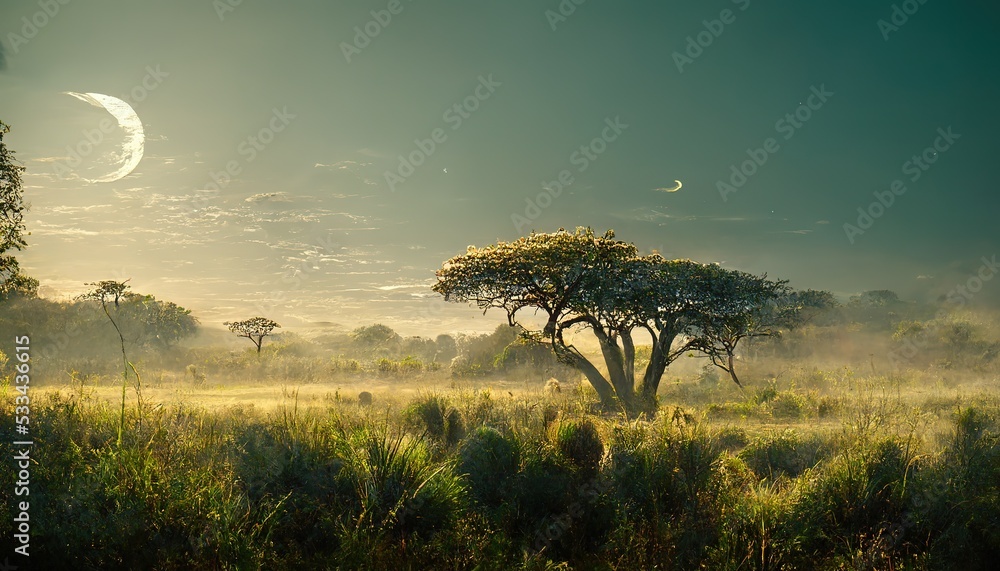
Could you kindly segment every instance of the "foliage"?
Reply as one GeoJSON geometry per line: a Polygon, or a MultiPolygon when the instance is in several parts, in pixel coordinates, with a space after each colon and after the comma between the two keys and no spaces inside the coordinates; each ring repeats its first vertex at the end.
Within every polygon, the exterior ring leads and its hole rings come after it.
{"type": "Polygon", "coordinates": [[[446,399],[437,395],[429,395],[420,398],[411,403],[404,414],[412,425],[418,427],[421,433],[448,446],[455,446],[464,435],[464,425],[460,414],[446,399]]]}
{"type": "Polygon", "coordinates": [[[0,121],[0,301],[14,293],[31,296],[37,290],[38,282],[21,274],[17,259],[9,252],[19,251],[26,247],[24,217],[29,206],[24,202],[21,176],[25,169],[17,163],[14,152],[9,149],[3,139],[10,130],[8,125],[0,121]]]}
{"type": "Polygon", "coordinates": [[[474,500],[489,508],[497,509],[513,494],[514,479],[520,468],[520,449],[517,442],[512,438],[491,427],[481,426],[474,430],[462,444],[460,451],[460,461],[459,468],[461,472],[467,474],[471,494],[474,500]]]}
{"type": "Polygon", "coordinates": [[[559,423],[555,431],[555,440],[560,453],[577,468],[589,474],[596,473],[604,454],[604,446],[596,426],[592,420],[586,419],[582,421],[571,421],[559,423]]]}
{"type": "Polygon", "coordinates": [[[349,334],[355,349],[369,355],[394,355],[399,350],[402,340],[400,335],[387,326],[380,324],[376,324],[369,326],[357,328],[349,334]]]}

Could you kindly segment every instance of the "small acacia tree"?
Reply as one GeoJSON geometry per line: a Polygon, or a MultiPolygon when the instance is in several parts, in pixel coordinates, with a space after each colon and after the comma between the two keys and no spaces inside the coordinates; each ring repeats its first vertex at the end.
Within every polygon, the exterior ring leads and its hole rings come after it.
{"type": "Polygon", "coordinates": [[[115,329],[120,341],[123,365],[123,378],[120,422],[118,432],[118,445],[122,444],[125,419],[125,406],[129,368],[135,375],[136,379],[137,409],[141,415],[142,404],[141,391],[141,379],[135,367],[128,359],[125,346],[125,339],[119,324],[112,315],[108,308],[109,303],[113,303],[115,308],[119,308],[121,303],[129,294],[127,281],[119,282],[112,279],[85,284],[94,288],[76,299],[87,301],[97,301],[115,329]]]}
{"type": "Polygon", "coordinates": [[[224,325],[228,326],[229,330],[241,337],[245,337],[251,340],[255,344],[258,355],[260,354],[262,346],[263,339],[270,334],[276,328],[282,327],[272,320],[258,316],[246,320],[231,322],[225,322],[224,325]]]}

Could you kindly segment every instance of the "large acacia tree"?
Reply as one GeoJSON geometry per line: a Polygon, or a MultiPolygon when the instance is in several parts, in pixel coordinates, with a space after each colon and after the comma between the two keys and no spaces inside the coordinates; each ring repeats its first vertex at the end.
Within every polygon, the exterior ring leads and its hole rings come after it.
{"type": "Polygon", "coordinates": [[[661,378],[670,363],[693,348],[715,353],[725,347],[706,339],[716,322],[703,316],[742,305],[723,305],[720,298],[730,291],[719,282],[731,278],[728,270],[687,260],[667,260],[658,255],[640,256],[635,245],[615,239],[613,231],[596,236],[590,228],[579,228],[575,232],[535,233],[510,243],[502,242],[482,248],[470,246],[466,253],[448,260],[437,273],[437,283],[432,288],[447,300],[473,303],[485,312],[494,307],[506,311],[509,325],[520,325],[532,339],[550,346],[560,360],[580,370],[594,387],[604,404],[632,410],[653,403],[661,378]],[[589,330],[597,340],[607,371],[607,376],[588,357],[568,340],[568,331],[589,330]],[[650,339],[651,357],[640,377],[636,375],[636,335],[650,339]],[[529,315],[541,315],[545,323],[539,330],[523,318],[529,315]]]}

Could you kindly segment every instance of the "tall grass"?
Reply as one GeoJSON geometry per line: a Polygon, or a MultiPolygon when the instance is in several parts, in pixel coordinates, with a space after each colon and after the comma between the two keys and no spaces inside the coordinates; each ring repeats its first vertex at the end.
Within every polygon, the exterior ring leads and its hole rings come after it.
{"type": "MultiPolygon", "coordinates": [[[[80,388],[33,402],[32,423],[36,445],[31,474],[32,563],[47,569],[742,569],[987,569],[1000,555],[1000,406],[995,397],[965,398],[914,410],[884,380],[868,379],[837,395],[836,416],[820,418],[818,407],[804,406],[799,422],[776,427],[773,404],[784,392],[810,403],[813,388],[776,387],[720,400],[722,405],[757,407],[760,417],[717,416],[691,392],[687,405],[664,408],[652,421],[594,415],[587,394],[529,397],[470,390],[424,394],[408,402],[382,398],[364,408],[348,398],[311,406],[290,389],[280,407],[267,413],[248,406],[211,410],[179,405],[128,408],[119,446],[120,411],[80,388]]],[[[5,510],[0,533],[10,538],[15,502],[12,470],[0,471],[0,496],[5,510]]],[[[13,431],[12,398],[4,394],[0,431],[13,431]]],[[[727,391],[707,385],[692,391],[727,391]]]]}

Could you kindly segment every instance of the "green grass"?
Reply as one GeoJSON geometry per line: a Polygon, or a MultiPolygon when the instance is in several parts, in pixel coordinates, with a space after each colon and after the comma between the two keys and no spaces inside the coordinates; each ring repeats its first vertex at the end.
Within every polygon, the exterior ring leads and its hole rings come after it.
{"type": "MultiPolygon", "coordinates": [[[[373,406],[359,406],[354,397],[304,401],[297,390],[289,388],[271,411],[245,405],[205,408],[179,403],[129,406],[121,445],[116,444],[121,410],[85,387],[36,395],[32,404],[31,547],[35,568],[64,569],[718,569],[987,569],[1000,555],[1000,402],[992,392],[927,397],[907,378],[871,377],[821,384],[835,375],[815,372],[741,392],[717,380],[672,384],[662,393],[660,415],[640,420],[595,413],[593,393],[566,388],[559,397],[459,388],[395,399],[377,393],[373,406]]],[[[11,538],[15,504],[13,469],[0,470],[1,536],[11,538]]],[[[13,393],[2,396],[2,432],[13,434],[13,393]]]]}

